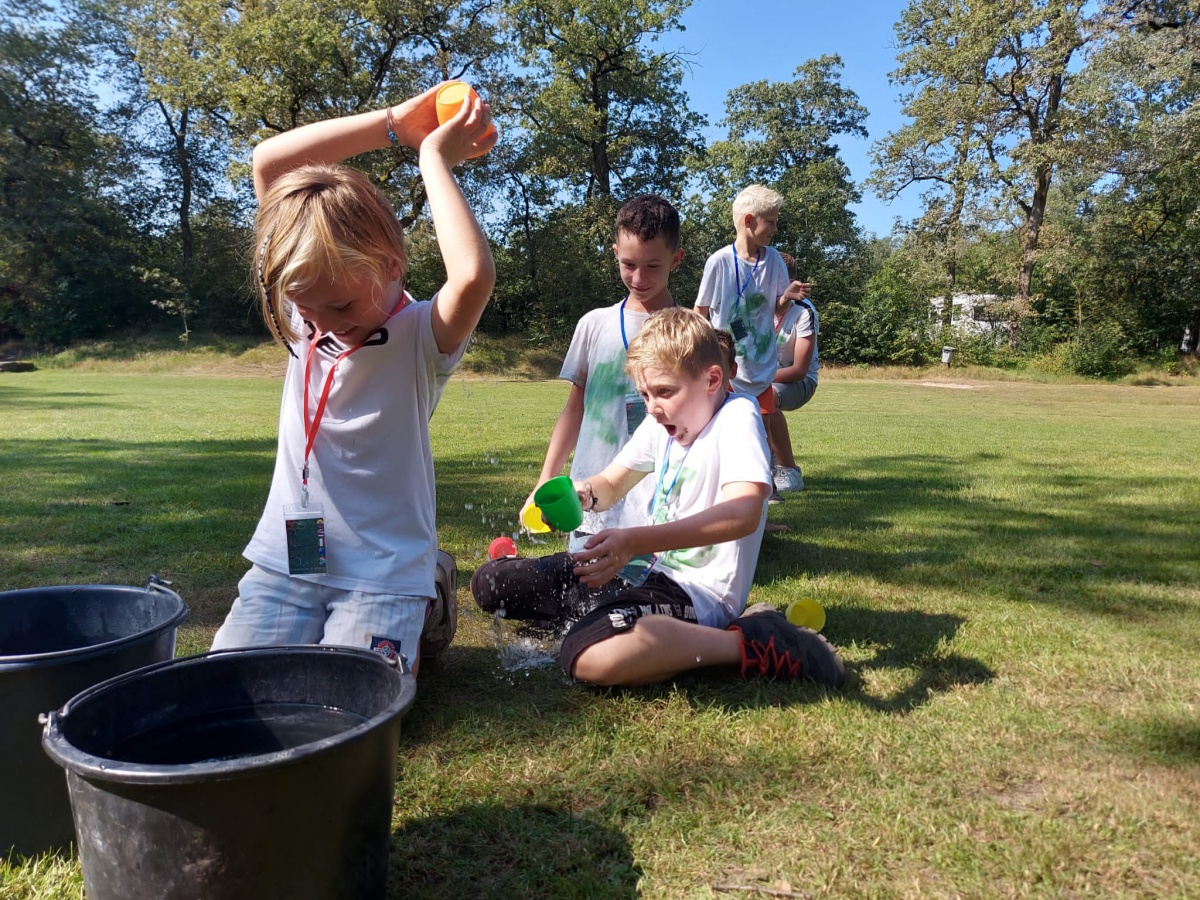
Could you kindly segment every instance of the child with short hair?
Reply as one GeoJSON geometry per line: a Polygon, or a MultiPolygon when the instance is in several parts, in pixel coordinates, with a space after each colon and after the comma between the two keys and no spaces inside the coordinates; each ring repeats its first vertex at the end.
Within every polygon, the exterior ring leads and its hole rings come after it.
{"type": "MultiPolygon", "coordinates": [[[[608,465],[645,417],[645,405],[625,371],[626,350],[651,313],[675,305],[669,290],[669,276],[685,257],[680,244],[680,216],[669,202],[658,195],[642,195],[627,201],[616,216],[613,250],[628,295],[617,304],[588,312],[578,321],[559,376],[571,383],[570,392],[553,429],[537,487],[560,474],[573,449],[571,478],[581,478],[608,465]]],[[[581,525],[567,538],[570,551],[581,550],[589,536],[604,529],[642,520],[649,497],[649,485],[642,485],[604,512],[587,512],[581,525]]],[[[520,517],[534,500],[531,492],[520,517]]]]}
{"type": "Polygon", "coordinates": [[[712,254],[706,262],[694,309],[717,327],[730,330],[736,341],[738,371],[733,383],[735,389],[757,398],[761,412],[765,415],[774,411],[774,395],[771,389],[777,366],[773,312],[777,301],[789,287],[791,281],[779,252],[770,244],[776,232],[783,199],[775,190],[753,183],[738,194],[731,207],[736,236],[732,245],[712,254]]]}
{"type": "Polygon", "coordinates": [[[581,551],[533,559],[505,558],[483,564],[471,578],[472,595],[483,610],[566,630],[559,655],[563,671],[580,681],[601,685],[637,685],[658,682],[701,667],[735,668],[743,675],[806,677],[835,688],[844,682],[844,667],[829,643],[817,633],[791,625],[782,614],[763,603],[745,611],[763,532],[770,479],[763,422],[753,402],[743,395],[726,393],[726,363],[716,332],[709,323],[684,309],[667,309],[652,315],[628,349],[626,367],[647,407],[647,417],[605,470],[575,484],[584,508],[606,510],[643,480],[653,484],[652,501],[643,524],[606,529],[590,537],[581,551]]]}
{"type": "Polygon", "coordinates": [[[452,174],[453,167],[493,145],[489,107],[472,96],[444,126],[438,124],[434,88],[397,106],[303,126],[263,141],[253,152],[253,176],[258,201],[256,266],[265,316],[290,354],[281,407],[276,465],[265,510],[244,554],[252,562],[213,648],[319,643],[357,646],[408,658],[411,668],[449,643],[456,625],[454,561],[436,548],[434,470],[427,423],[478,321],[494,285],[494,265],[488,245],[452,174]],[[390,140],[416,149],[447,278],[431,302],[416,302],[402,289],[407,259],[402,230],[390,203],[364,174],[339,163],[350,157],[387,146],[390,140]]]}
{"type": "Polygon", "coordinates": [[[796,280],[795,261],[789,254],[781,253],[791,280],[788,290],[779,298],[774,312],[778,367],[772,387],[776,410],[765,417],[768,438],[778,464],[773,467],[773,478],[776,492],[800,491],[804,489],[804,480],[793,453],[789,428],[784,412],[798,410],[814,396],[818,381],[819,359],[817,340],[819,321],[815,307],[809,298],[812,284],[796,280]]]}

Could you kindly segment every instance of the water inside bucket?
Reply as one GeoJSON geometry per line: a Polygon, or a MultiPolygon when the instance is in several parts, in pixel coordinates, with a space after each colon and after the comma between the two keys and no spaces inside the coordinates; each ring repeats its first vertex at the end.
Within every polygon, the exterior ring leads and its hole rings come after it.
{"type": "Polygon", "coordinates": [[[173,721],[122,739],[102,755],[110,759],[131,763],[158,765],[180,765],[236,759],[291,749],[340,734],[366,721],[367,717],[343,709],[299,703],[265,703],[222,710],[178,721],[173,721]]]}

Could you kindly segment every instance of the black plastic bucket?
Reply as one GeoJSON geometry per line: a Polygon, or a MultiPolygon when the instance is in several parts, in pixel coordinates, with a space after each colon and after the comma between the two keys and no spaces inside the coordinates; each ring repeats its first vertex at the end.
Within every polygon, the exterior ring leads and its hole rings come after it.
{"type": "Polygon", "coordinates": [[[113,679],[83,692],[47,718],[43,742],[47,753],[66,770],[88,900],[243,900],[247,898],[384,898],[400,724],[416,693],[414,677],[376,653],[348,648],[305,646],[222,651],[176,660],[113,679]]]}
{"type": "Polygon", "coordinates": [[[80,691],[110,678],[173,657],[177,627],[189,613],[180,596],[152,577],[147,587],[88,585],[26,589],[0,593],[0,857],[12,851],[28,856],[67,848],[75,839],[66,782],[62,772],[42,751],[39,716],[59,707],[80,691]]]}

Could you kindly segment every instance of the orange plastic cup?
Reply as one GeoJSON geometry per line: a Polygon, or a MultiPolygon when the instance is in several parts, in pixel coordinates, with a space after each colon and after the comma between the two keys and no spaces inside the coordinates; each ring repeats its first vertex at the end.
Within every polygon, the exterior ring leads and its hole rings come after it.
{"type": "MultiPolygon", "coordinates": [[[[457,114],[468,97],[477,98],[477,93],[467,83],[457,80],[452,80],[443,85],[438,91],[435,99],[437,116],[439,123],[443,124],[457,114]]],[[[496,130],[495,125],[491,123],[488,134],[494,134],[496,130]]],[[[472,158],[484,155],[487,150],[472,154],[472,158]]]]}

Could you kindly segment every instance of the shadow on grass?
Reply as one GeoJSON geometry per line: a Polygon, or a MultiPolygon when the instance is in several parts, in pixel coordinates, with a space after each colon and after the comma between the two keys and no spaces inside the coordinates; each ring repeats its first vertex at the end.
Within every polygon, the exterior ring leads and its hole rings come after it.
{"type": "Polygon", "coordinates": [[[578,815],[541,804],[506,804],[483,802],[460,806],[443,813],[410,819],[393,833],[389,879],[389,896],[408,898],[565,898],[635,898],[640,874],[628,841],[621,832],[584,814],[578,815]]]}
{"type": "Polygon", "coordinates": [[[1102,476],[1066,471],[1050,465],[1005,461],[1001,468],[990,453],[953,458],[916,454],[896,457],[871,457],[847,467],[808,476],[809,488],[772,511],[771,520],[790,525],[791,531],[765,540],[755,579],[762,584],[778,579],[850,573],[884,583],[1032,603],[1051,603],[1090,614],[1137,620],[1181,612],[1186,604],[1146,596],[1146,586],[1176,587],[1189,584],[1200,561],[1194,530],[1194,479],[1102,476]],[[1143,499],[1156,496],[1178,498],[1170,503],[1143,499]]]}
{"type": "Polygon", "coordinates": [[[1114,726],[1110,734],[1110,741],[1128,750],[1133,749],[1139,758],[1150,758],[1164,765],[1191,770],[1200,762],[1200,719],[1186,719],[1174,717],[1134,720],[1123,720],[1114,726]]]}
{"type": "Polygon", "coordinates": [[[37,412],[61,410],[65,407],[84,407],[95,408],[102,407],[119,408],[122,404],[115,403],[103,391],[90,391],[32,392],[17,390],[10,386],[0,385],[0,404],[9,415],[18,412],[37,412]]]}
{"type": "Polygon", "coordinates": [[[144,443],[102,440],[68,441],[1,440],[0,445],[0,477],[7,489],[0,493],[0,521],[6,522],[6,540],[0,551],[4,588],[77,583],[142,583],[152,571],[169,579],[192,608],[192,625],[213,625],[221,622],[247,563],[239,556],[259,518],[274,459],[274,441],[241,440],[175,441],[144,443]]]}

